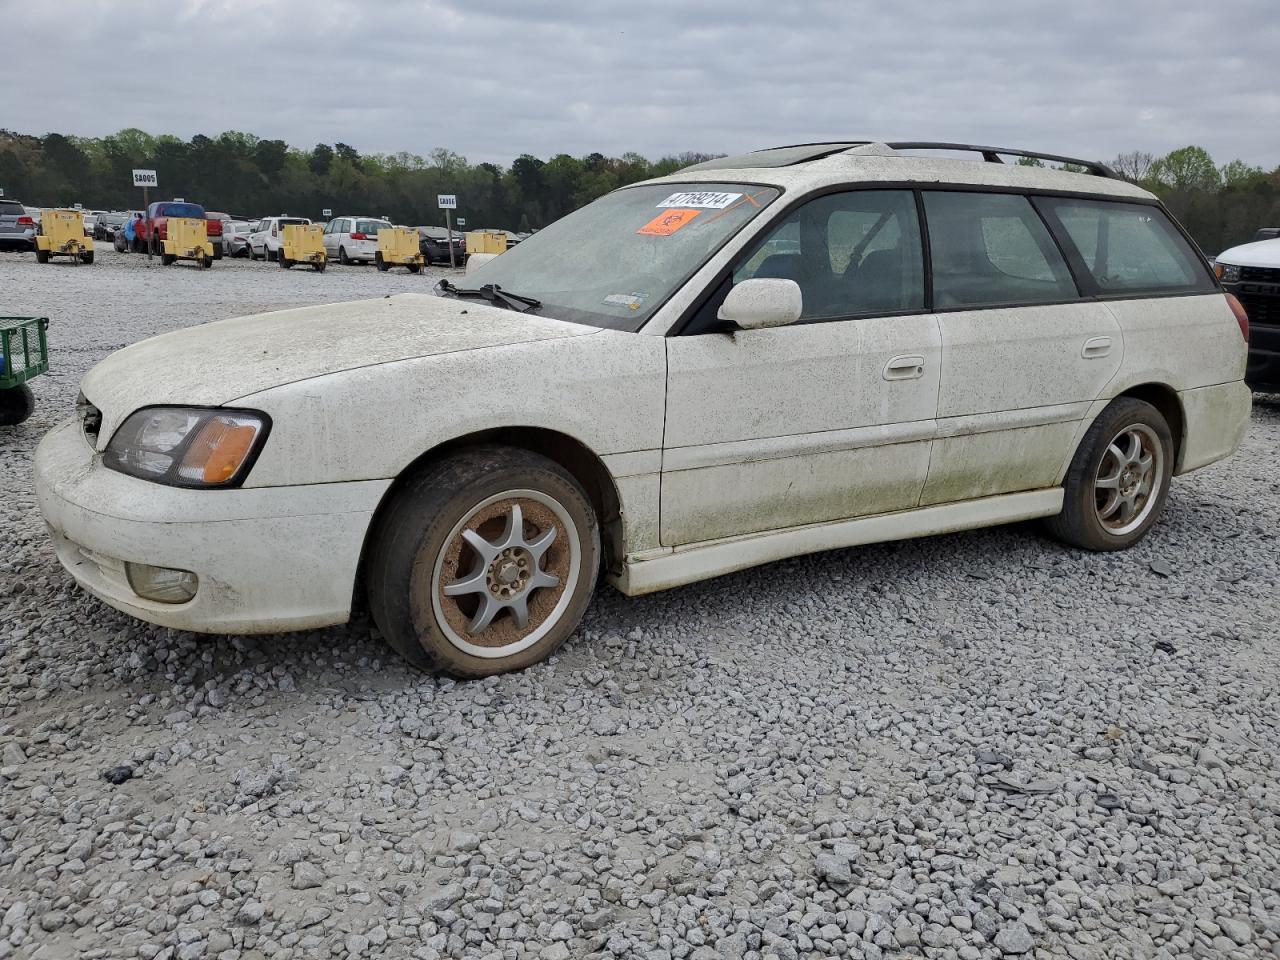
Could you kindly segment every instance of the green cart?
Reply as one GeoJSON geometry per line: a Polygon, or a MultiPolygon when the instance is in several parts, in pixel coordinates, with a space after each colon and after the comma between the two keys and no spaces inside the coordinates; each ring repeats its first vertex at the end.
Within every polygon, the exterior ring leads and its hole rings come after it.
{"type": "Polygon", "coordinates": [[[0,317],[0,426],[16,425],[26,420],[34,410],[34,396],[26,382],[32,378],[48,370],[47,331],[49,319],[41,317],[0,317]]]}

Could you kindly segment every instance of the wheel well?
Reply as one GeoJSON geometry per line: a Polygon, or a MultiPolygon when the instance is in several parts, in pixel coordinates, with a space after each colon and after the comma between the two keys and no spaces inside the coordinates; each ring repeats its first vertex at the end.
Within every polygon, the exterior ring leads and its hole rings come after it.
{"type": "Polygon", "coordinates": [[[1174,455],[1175,473],[1180,463],[1184,440],[1185,421],[1181,405],[1176,392],[1165,384],[1149,383],[1129,388],[1117,396],[1131,397],[1144,401],[1157,408],[1169,425],[1174,444],[1174,455]]]}
{"type": "Polygon", "coordinates": [[[482,431],[450,440],[427,451],[402,470],[382,497],[369,525],[362,548],[353,591],[352,611],[364,608],[364,572],[373,529],[381,512],[403,486],[424,467],[461,450],[482,445],[500,445],[520,448],[543,455],[566,469],[582,486],[596,514],[601,532],[603,570],[619,570],[624,551],[619,496],[611,476],[599,457],[581,442],[565,434],[543,428],[527,427],[511,427],[482,431]]]}

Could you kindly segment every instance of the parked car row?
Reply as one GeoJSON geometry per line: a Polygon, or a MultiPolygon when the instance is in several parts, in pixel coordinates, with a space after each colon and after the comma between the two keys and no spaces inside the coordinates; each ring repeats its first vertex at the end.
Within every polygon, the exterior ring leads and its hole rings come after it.
{"type": "MultiPolygon", "coordinates": [[[[96,240],[112,242],[118,252],[145,252],[167,239],[169,217],[180,217],[206,220],[207,235],[214,250],[214,258],[245,257],[256,260],[276,261],[283,241],[283,228],[289,224],[313,224],[311,219],[283,214],[254,220],[216,211],[207,211],[199,204],[183,200],[155,201],[144,211],[85,211],[85,231],[96,240]]],[[[376,262],[379,230],[393,226],[385,217],[341,215],[324,224],[324,246],[327,257],[343,264],[376,262]]],[[[418,225],[419,250],[427,264],[464,264],[468,256],[465,232],[431,225],[418,225]]],[[[0,249],[34,249],[34,237],[39,228],[39,212],[17,202],[0,200],[0,249]]],[[[483,228],[475,232],[505,234],[508,250],[526,238],[526,233],[483,228]]]]}

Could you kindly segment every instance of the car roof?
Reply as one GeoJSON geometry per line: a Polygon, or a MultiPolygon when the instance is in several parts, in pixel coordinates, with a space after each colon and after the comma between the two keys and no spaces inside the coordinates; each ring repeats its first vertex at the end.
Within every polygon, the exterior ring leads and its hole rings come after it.
{"type": "MultiPolygon", "coordinates": [[[[994,148],[976,148],[957,145],[895,148],[883,143],[824,143],[775,148],[707,161],[643,183],[748,182],[778,187],[790,191],[804,191],[849,183],[924,184],[932,183],[983,186],[1095,195],[1145,200],[1155,199],[1153,194],[1114,175],[1100,164],[1093,164],[1101,173],[1073,173],[1061,169],[946,157],[916,155],[901,151],[908,149],[955,149],[999,152],[994,148]]],[[[1057,160],[1069,159],[1046,154],[1036,155],[1057,160]]]]}

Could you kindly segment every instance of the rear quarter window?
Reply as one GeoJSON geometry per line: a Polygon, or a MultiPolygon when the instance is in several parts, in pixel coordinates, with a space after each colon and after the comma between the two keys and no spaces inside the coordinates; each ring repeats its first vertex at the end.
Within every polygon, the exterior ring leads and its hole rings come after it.
{"type": "Polygon", "coordinates": [[[1060,236],[1075,249],[1101,294],[1168,293],[1214,292],[1216,287],[1205,265],[1160,207],[1142,204],[1043,197],[1038,203],[1057,221],[1060,236]]]}

